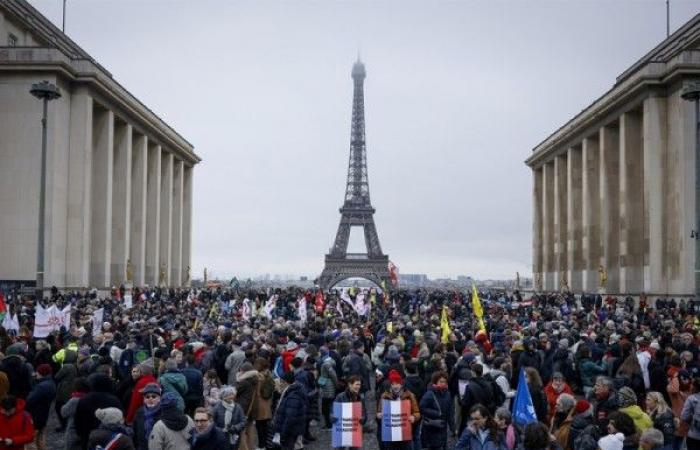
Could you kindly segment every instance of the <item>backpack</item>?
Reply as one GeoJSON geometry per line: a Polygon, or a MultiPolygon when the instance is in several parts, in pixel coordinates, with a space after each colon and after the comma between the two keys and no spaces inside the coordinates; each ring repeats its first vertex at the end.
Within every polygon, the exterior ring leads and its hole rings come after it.
{"type": "Polygon", "coordinates": [[[262,380],[260,386],[260,397],[265,400],[271,399],[274,393],[275,388],[275,384],[273,378],[267,373],[262,380]]]}
{"type": "Polygon", "coordinates": [[[499,407],[503,405],[506,399],[506,395],[493,377],[489,374],[488,374],[481,377],[485,380],[489,387],[491,392],[491,404],[494,406],[493,411],[494,411],[499,407]]]}
{"type": "Polygon", "coordinates": [[[122,433],[114,433],[109,441],[104,446],[100,445],[98,445],[91,450],[113,450],[117,448],[118,442],[118,441],[122,435],[122,433]]]}
{"type": "Polygon", "coordinates": [[[272,372],[275,377],[278,378],[283,378],[281,377],[285,374],[283,360],[282,356],[278,356],[275,361],[272,372]]]}

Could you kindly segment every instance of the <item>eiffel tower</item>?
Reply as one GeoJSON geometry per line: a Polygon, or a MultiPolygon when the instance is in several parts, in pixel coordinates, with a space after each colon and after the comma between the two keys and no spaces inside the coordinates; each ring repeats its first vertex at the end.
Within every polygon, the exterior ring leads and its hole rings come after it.
{"type": "Polygon", "coordinates": [[[380,285],[383,280],[389,282],[388,255],[383,255],[373,217],[375,210],[370,201],[366,156],[364,109],[364,94],[363,85],[366,74],[364,65],[359,58],[352,68],[352,77],[354,84],[350,153],[345,197],[343,205],[340,209],[341,218],[334,244],[325,258],[325,266],[318,280],[319,287],[329,289],[342,280],[349,278],[363,278],[380,285]],[[351,227],[363,227],[366,253],[347,253],[351,227]]]}

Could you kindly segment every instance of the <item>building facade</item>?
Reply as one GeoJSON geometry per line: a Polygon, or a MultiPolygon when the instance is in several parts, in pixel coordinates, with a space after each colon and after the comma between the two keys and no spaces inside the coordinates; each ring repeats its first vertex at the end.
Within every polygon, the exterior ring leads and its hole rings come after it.
{"type": "Polygon", "coordinates": [[[45,286],[64,288],[94,287],[105,288],[127,282],[139,285],[179,286],[189,284],[191,257],[193,168],[200,160],[189,143],[118,83],[111,74],[24,0],[1,0],[0,5],[0,282],[26,282],[29,286],[35,280],[38,233],[42,102],[29,93],[31,84],[47,80],[59,87],[63,96],[48,103],[45,229],[45,286]]]}
{"type": "Polygon", "coordinates": [[[569,288],[574,292],[596,292],[602,289],[609,293],[672,296],[694,295],[695,286],[695,195],[695,151],[696,128],[694,104],[681,98],[684,87],[700,78],[700,15],[698,15],[619,76],[611,89],[537,146],[526,161],[533,173],[533,272],[536,289],[551,291],[569,288]]]}

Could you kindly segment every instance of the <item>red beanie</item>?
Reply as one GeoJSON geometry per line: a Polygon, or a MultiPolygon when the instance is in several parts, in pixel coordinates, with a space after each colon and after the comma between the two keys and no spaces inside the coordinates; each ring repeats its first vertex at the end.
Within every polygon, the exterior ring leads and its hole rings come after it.
{"type": "Polygon", "coordinates": [[[403,384],[403,380],[400,374],[397,370],[393,369],[389,371],[388,378],[389,382],[393,384],[403,384]]]}
{"type": "Polygon", "coordinates": [[[52,375],[52,369],[50,365],[48,364],[41,364],[36,368],[37,373],[43,377],[47,377],[52,375]]]}
{"type": "Polygon", "coordinates": [[[588,410],[591,406],[591,404],[587,401],[583,399],[577,402],[575,406],[575,410],[577,414],[580,414],[588,410]]]}

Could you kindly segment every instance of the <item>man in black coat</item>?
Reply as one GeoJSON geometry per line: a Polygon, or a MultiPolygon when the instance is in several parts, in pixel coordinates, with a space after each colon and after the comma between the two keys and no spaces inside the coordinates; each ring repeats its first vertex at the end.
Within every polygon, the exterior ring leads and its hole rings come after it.
{"type": "Polygon", "coordinates": [[[88,382],[92,390],[79,400],[76,411],[74,420],[76,431],[84,446],[87,444],[90,432],[98,427],[100,424],[95,415],[97,409],[112,407],[121,409],[121,403],[114,393],[114,386],[110,377],[103,373],[98,372],[88,377],[88,382]]]}
{"type": "Polygon", "coordinates": [[[0,371],[4,372],[7,376],[10,384],[10,388],[8,393],[22,399],[26,399],[31,389],[31,374],[24,360],[19,347],[16,344],[9,347],[5,356],[0,364],[0,371]]]}
{"type": "Polygon", "coordinates": [[[190,442],[192,450],[231,450],[232,447],[226,435],[218,428],[213,423],[211,411],[205,408],[197,407],[194,414],[195,432],[192,434],[190,442]]]}
{"type": "Polygon", "coordinates": [[[282,450],[293,450],[296,441],[299,436],[303,434],[305,422],[306,412],[308,405],[306,390],[299,382],[295,381],[293,372],[286,372],[281,379],[281,388],[282,392],[278,406],[273,419],[273,429],[275,434],[279,434],[279,440],[282,450]]]}

